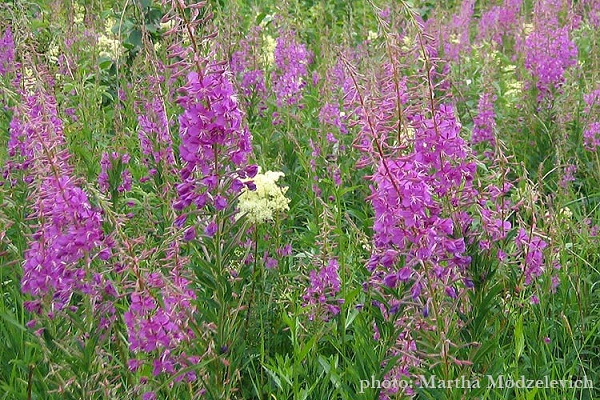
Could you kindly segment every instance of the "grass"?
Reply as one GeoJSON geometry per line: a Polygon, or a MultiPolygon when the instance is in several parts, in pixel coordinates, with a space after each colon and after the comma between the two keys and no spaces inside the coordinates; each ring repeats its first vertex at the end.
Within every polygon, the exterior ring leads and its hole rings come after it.
{"type": "MultiPolygon", "coordinates": [[[[501,44],[476,41],[479,17],[492,3],[480,1],[469,27],[472,41],[446,69],[438,58],[422,56],[427,37],[418,35],[413,12],[424,18],[439,18],[447,30],[461,3],[359,1],[208,2],[214,17],[198,28],[196,39],[215,31],[220,35],[205,40],[196,56],[229,61],[253,26],[261,26],[261,46],[290,32],[314,54],[299,105],[277,105],[272,74],[280,67],[260,47],[250,52],[266,79],[266,95],[244,94],[242,76],[232,76],[252,139],[251,163],[283,173],[290,209],[264,225],[251,227],[244,219],[235,220],[235,195],[225,209],[186,210],[184,229],[177,226],[183,213],[173,209],[181,176],[178,91],[185,79],[172,75],[166,51],[173,43],[191,44],[185,29],[175,38],[160,21],[167,8],[155,2],[59,2],[52,9],[47,3],[15,1],[0,6],[0,33],[12,26],[20,69],[1,78],[0,159],[7,170],[0,192],[0,399],[152,398],[181,399],[204,397],[215,399],[383,399],[383,390],[372,383],[404,378],[397,365],[408,365],[412,378],[480,381],[481,388],[413,386],[414,394],[390,394],[391,398],[441,399],[594,399],[600,397],[600,260],[598,254],[598,153],[583,148],[583,131],[599,112],[586,113],[583,96],[598,86],[598,33],[585,9],[573,9],[583,16],[581,25],[570,33],[579,50],[578,64],[568,70],[560,90],[555,90],[544,109],[514,37],[501,44]],[[513,206],[502,217],[511,223],[509,235],[485,248],[479,204],[460,205],[474,219],[470,229],[480,233],[465,245],[472,262],[463,274],[474,282],[471,290],[458,281],[459,295],[453,299],[435,279],[425,283],[428,298],[411,297],[409,282],[393,288],[376,286],[367,265],[378,244],[373,241],[376,215],[369,200],[377,156],[402,157],[414,149],[400,137],[411,121],[403,115],[421,109],[426,117],[430,104],[454,103],[464,139],[471,138],[479,97],[483,92],[495,93],[496,137],[499,142],[491,159],[476,145],[477,188],[509,182],[515,187],[497,201],[510,200],[513,206]],[[12,84],[16,72],[32,77],[40,89],[56,98],[74,178],[89,196],[89,204],[102,210],[104,234],[116,243],[108,261],[91,254],[79,261],[89,281],[111,282],[117,295],[73,293],[68,308],[51,316],[29,312],[25,305],[34,298],[20,289],[24,262],[41,220],[34,214],[36,182],[25,180],[28,172],[11,167],[20,158],[9,154],[10,122],[28,94],[12,84]],[[177,317],[194,340],[179,339],[167,356],[198,356],[157,374],[157,362],[168,361],[163,350],[133,351],[125,317],[135,293],[147,293],[157,304],[145,317],[149,322],[159,309],[168,309],[169,293],[179,293],[174,282],[177,270],[187,279],[194,299],[177,317]],[[177,165],[148,161],[140,148],[138,115],[148,113],[148,101],[156,95],[164,104],[177,165]],[[326,300],[340,307],[336,315],[303,299],[311,283],[310,271],[318,271],[332,259],[339,261],[340,292],[326,300]],[[120,170],[113,174],[110,191],[104,194],[97,183],[102,152],[131,154],[132,191],[118,191],[120,170]],[[514,242],[520,227],[545,240],[544,273],[530,285],[525,285],[522,264],[529,254],[514,242]],[[530,388],[489,386],[489,379],[590,380],[594,388],[554,387],[530,388]],[[389,126],[400,127],[385,139],[369,137],[373,146],[366,168],[357,168],[366,128],[378,119],[377,136],[389,126]],[[321,111],[326,102],[340,106],[345,129],[323,122],[321,111]],[[94,35],[118,42],[119,54],[112,54],[94,35]],[[406,78],[407,103],[398,106],[400,78],[406,78]],[[203,234],[206,217],[220,226],[213,237],[203,234]],[[183,241],[185,229],[195,223],[198,231],[195,240],[183,241]],[[573,181],[562,185],[567,165],[577,166],[573,181]],[[148,285],[152,273],[162,278],[163,286],[148,285]],[[507,262],[499,261],[500,249],[509,254],[507,262]],[[86,26],[73,24],[75,18],[86,18],[86,26]],[[292,247],[291,255],[282,254],[286,244],[292,247]],[[112,321],[105,328],[102,316],[112,321]]],[[[528,1],[519,15],[528,23],[536,2],[528,1]]],[[[450,198],[440,200],[445,212],[455,209],[450,198]]],[[[393,266],[401,269],[408,256],[402,254],[393,266]]],[[[51,295],[42,300],[45,307],[51,306],[51,295]]],[[[445,58],[442,41],[439,56],[445,58]]]]}

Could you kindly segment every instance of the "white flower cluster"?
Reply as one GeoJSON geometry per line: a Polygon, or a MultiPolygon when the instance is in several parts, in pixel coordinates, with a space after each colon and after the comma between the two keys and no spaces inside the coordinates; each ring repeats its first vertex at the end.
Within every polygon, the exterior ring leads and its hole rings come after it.
{"type": "Polygon", "coordinates": [[[275,66],[275,58],[274,54],[277,44],[276,40],[270,35],[265,35],[264,40],[262,51],[262,54],[268,66],[275,66]]]}
{"type": "Polygon", "coordinates": [[[104,32],[100,33],[98,37],[98,48],[100,51],[100,56],[108,57],[115,60],[122,56],[123,52],[123,48],[121,42],[118,38],[117,34],[113,33],[112,29],[116,22],[109,18],[105,22],[105,27],[104,32]]]}
{"type": "Polygon", "coordinates": [[[289,199],[285,197],[287,187],[283,188],[277,185],[277,181],[286,174],[282,172],[275,172],[271,171],[261,174],[259,167],[259,172],[254,178],[246,180],[253,182],[257,186],[255,190],[244,189],[239,198],[237,219],[245,214],[250,223],[257,224],[272,220],[275,213],[289,210],[289,199]]]}

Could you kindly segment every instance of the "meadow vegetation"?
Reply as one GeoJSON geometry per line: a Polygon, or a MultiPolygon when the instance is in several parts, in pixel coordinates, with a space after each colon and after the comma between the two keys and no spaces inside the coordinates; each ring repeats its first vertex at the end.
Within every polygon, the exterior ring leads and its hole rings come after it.
{"type": "Polygon", "coordinates": [[[186,0],[7,0],[0,8],[0,399],[545,399],[600,399],[600,0],[396,0],[266,0],[212,0],[196,3],[186,0]],[[566,381],[553,387],[487,386],[487,376],[566,381]],[[439,381],[481,380],[481,387],[430,387],[432,377],[439,381]],[[593,387],[576,385],[586,379],[593,387]]]}

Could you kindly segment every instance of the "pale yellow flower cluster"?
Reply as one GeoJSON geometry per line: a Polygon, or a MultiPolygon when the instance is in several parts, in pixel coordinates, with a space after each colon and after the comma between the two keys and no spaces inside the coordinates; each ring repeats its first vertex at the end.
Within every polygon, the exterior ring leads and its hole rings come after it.
{"type": "Polygon", "coordinates": [[[523,32],[525,36],[527,36],[532,33],[534,29],[534,25],[530,23],[527,23],[523,25],[523,32]]]}
{"type": "Polygon", "coordinates": [[[112,27],[115,23],[112,19],[107,19],[105,23],[105,31],[98,36],[98,47],[100,51],[100,56],[104,56],[113,59],[118,59],[122,55],[123,51],[122,47],[121,42],[117,37],[112,31],[112,27]]]}
{"type": "MultiPolygon", "coordinates": [[[[108,27],[105,33],[98,36],[98,47],[100,50],[100,56],[105,56],[114,59],[118,59],[123,52],[123,48],[121,46],[121,41],[118,39],[116,37],[108,27]]],[[[109,26],[107,23],[107,27],[109,26]]]]}
{"type": "Polygon", "coordinates": [[[415,42],[414,37],[407,35],[405,35],[402,40],[403,45],[402,43],[401,50],[403,52],[411,52],[415,46],[415,42]]]}
{"type": "Polygon", "coordinates": [[[517,102],[522,94],[524,86],[522,81],[519,81],[513,78],[507,82],[507,90],[504,96],[512,103],[517,102]]]}
{"type": "Polygon", "coordinates": [[[567,207],[563,207],[563,208],[559,210],[559,216],[560,218],[568,221],[572,219],[573,215],[572,211],[567,207]]]}
{"type": "Polygon", "coordinates": [[[176,22],[174,19],[170,19],[168,20],[160,23],[160,28],[165,31],[168,31],[174,28],[176,24],[176,22]]]}
{"type": "Polygon", "coordinates": [[[121,53],[122,53],[121,48],[121,44],[119,40],[112,39],[101,34],[98,38],[98,45],[100,49],[100,56],[105,56],[112,59],[118,59],[121,53]]]}
{"type": "Polygon", "coordinates": [[[272,66],[274,65],[275,61],[274,53],[276,48],[276,41],[272,36],[268,35],[267,34],[264,38],[264,42],[262,52],[267,65],[272,66]]]}
{"type": "Polygon", "coordinates": [[[461,43],[460,36],[457,34],[451,34],[449,38],[449,42],[455,44],[459,44],[461,43]]]}
{"type": "Polygon", "coordinates": [[[252,224],[258,224],[273,220],[274,215],[278,212],[283,212],[289,210],[289,199],[284,196],[288,188],[278,186],[277,182],[280,178],[285,176],[283,172],[278,172],[268,171],[261,175],[259,168],[259,172],[254,178],[250,179],[256,186],[256,190],[252,191],[245,188],[239,198],[237,219],[244,215],[252,224]]]}
{"type": "Polygon", "coordinates": [[[75,13],[74,18],[74,24],[79,25],[83,24],[84,20],[85,13],[85,9],[83,6],[76,3],[77,4],[73,4],[74,9],[75,13]]]}

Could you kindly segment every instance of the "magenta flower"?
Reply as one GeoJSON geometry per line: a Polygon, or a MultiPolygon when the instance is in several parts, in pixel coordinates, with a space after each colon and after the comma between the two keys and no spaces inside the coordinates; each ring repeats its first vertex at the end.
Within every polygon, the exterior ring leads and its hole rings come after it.
{"type": "Polygon", "coordinates": [[[479,30],[477,38],[479,42],[486,40],[491,40],[500,46],[504,39],[514,34],[516,29],[519,25],[519,15],[521,11],[523,0],[505,0],[501,6],[493,6],[482,14],[478,25],[479,30]]]}
{"type": "Polygon", "coordinates": [[[322,267],[319,271],[311,270],[309,278],[310,283],[303,297],[304,305],[312,307],[310,318],[314,318],[315,313],[320,313],[324,319],[328,319],[332,316],[337,315],[340,311],[340,305],[344,299],[337,299],[336,296],[340,291],[341,287],[341,282],[338,274],[339,266],[337,259],[331,259],[327,265],[322,267]],[[316,312],[313,307],[318,307],[316,312]]]}
{"type": "Polygon", "coordinates": [[[452,198],[459,204],[470,205],[476,192],[472,185],[475,168],[474,163],[465,160],[469,151],[464,141],[458,134],[460,128],[451,108],[442,106],[436,116],[436,124],[429,120],[417,116],[414,120],[418,128],[415,135],[414,152],[407,156],[383,161],[372,178],[374,185],[369,199],[375,209],[374,242],[376,249],[368,266],[376,280],[384,278],[384,284],[393,287],[397,282],[418,278],[411,270],[423,263],[445,270],[455,268],[463,270],[470,260],[465,254],[464,238],[451,238],[457,229],[462,233],[470,223],[471,217],[457,212],[454,218],[442,214],[443,208],[438,199],[444,196],[452,198]],[[398,264],[403,265],[401,270],[394,269],[398,264]],[[456,226],[454,220],[461,225],[456,226]]]}
{"type": "Polygon", "coordinates": [[[246,174],[243,169],[252,150],[250,133],[243,125],[242,116],[233,87],[226,72],[212,67],[204,77],[195,72],[189,73],[187,84],[179,90],[182,94],[177,102],[185,109],[179,119],[181,140],[180,155],[185,165],[181,172],[182,182],[177,188],[179,199],[173,206],[180,211],[193,204],[199,209],[209,205],[219,209],[224,209],[228,202],[224,196],[227,191],[232,194],[232,188],[242,189],[239,178],[244,178],[246,174]],[[228,175],[233,179],[228,187],[222,187],[228,175]]]}
{"type": "Polygon", "coordinates": [[[232,53],[230,65],[232,71],[240,83],[241,93],[246,99],[246,106],[249,106],[255,96],[258,101],[258,105],[261,110],[265,108],[264,101],[266,98],[266,89],[264,72],[261,63],[261,56],[262,42],[260,38],[262,31],[260,26],[251,27],[249,34],[239,42],[239,49],[232,53]]]}
{"type": "MultiPolygon", "coordinates": [[[[597,118],[595,118],[585,126],[583,136],[584,134],[584,144],[586,149],[590,151],[596,151],[600,144],[600,123],[597,118]]],[[[584,101],[586,105],[585,110],[585,114],[597,116],[598,114],[596,111],[600,109],[600,87],[590,93],[584,95],[584,101]]]]}
{"type": "Polygon", "coordinates": [[[11,27],[9,25],[4,32],[0,41],[0,75],[4,76],[9,72],[13,71],[15,67],[15,45],[12,33],[11,27]]]}
{"type": "Polygon", "coordinates": [[[483,93],[479,99],[477,115],[473,118],[474,126],[471,142],[474,144],[483,143],[489,144],[493,149],[495,146],[496,139],[494,130],[496,125],[495,121],[494,102],[496,100],[496,96],[489,93],[483,93]]]}
{"type": "MultiPolygon", "coordinates": [[[[168,286],[161,286],[159,292],[160,303],[149,291],[141,290],[131,293],[129,310],[124,313],[123,318],[127,329],[130,349],[135,353],[151,353],[158,352],[160,356],[154,360],[153,375],[158,375],[164,372],[170,374],[174,373],[177,367],[187,364],[187,355],[181,352],[180,345],[193,340],[195,336],[190,326],[195,310],[194,301],[196,297],[187,280],[183,278],[175,271],[170,277],[168,286]]],[[[140,360],[131,359],[128,367],[137,369],[144,363],[140,360]]],[[[147,276],[149,282],[157,280],[157,276],[147,276]]]]}
{"type": "Polygon", "coordinates": [[[276,96],[278,108],[284,105],[294,105],[298,104],[302,96],[302,92],[307,82],[308,76],[308,66],[311,64],[313,56],[304,44],[298,42],[295,32],[281,30],[279,39],[277,38],[275,51],[274,55],[275,59],[276,70],[272,73],[272,89],[276,96]]]}
{"type": "Polygon", "coordinates": [[[102,192],[110,194],[112,190],[116,189],[120,193],[124,193],[131,190],[132,182],[132,175],[128,168],[124,167],[130,162],[130,157],[127,153],[123,154],[115,152],[109,155],[105,151],[102,155],[100,164],[101,166],[101,171],[98,177],[98,184],[102,192]]]}
{"type": "Polygon", "coordinates": [[[36,179],[32,183],[32,197],[35,201],[31,215],[37,222],[34,234],[30,237],[23,267],[22,291],[35,299],[29,303],[30,310],[40,313],[47,307],[53,310],[51,316],[69,306],[73,294],[81,293],[102,298],[111,283],[89,273],[89,265],[96,256],[106,259],[110,257],[111,241],[106,238],[102,230],[102,219],[100,211],[92,207],[86,192],[79,187],[73,175],[72,167],[68,164],[69,154],[66,149],[62,122],[58,116],[55,99],[46,93],[38,92],[25,98],[22,104],[16,106],[11,125],[11,139],[9,145],[10,162],[14,164],[14,158],[20,156],[23,161],[20,167],[36,175],[36,179]]]}
{"type": "Polygon", "coordinates": [[[534,10],[534,31],[526,37],[522,50],[525,56],[525,66],[531,73],[536,86],[539,91],[538,100],[550,97],[553,91],[560,88],[564,81],[564,75],[566,70],[577,63],[577,49],[570,37],[571,26],[562,26],[559,22],[559,15],[561,11],[561,4],[555,0],[543,0],[536,3],[534,10]]]}
{"type": "Polygon", "coordinates": [[[139,127],[138,136],[142,152],[146,157],[143,162],[149,167],[163,163],[166,165],[170,165],[174,164],[174,159],[172,147],[172,141],[169,129],[169,125],[163,102],[157,97],[153,97],[149,104],[146,104],[143,111],[138,117],[139,127]]]}
{"type": "Polygon", "coordinates": [[[525,284],[529,285],[544,272],[544,250],[547,246],[547,244],[544,240],[537,236],[530,236],[522,227],[518,232],[515,238],[515,243],[524,256],[524,261],[522,265],[523,272],[525,279],[525,284]]]}
{"type": "Polygon", "coordinates": [[[148,392],[145,392],[142,396],[142,400],[156,400],[156,393],[152,391],[148,392]]]}

